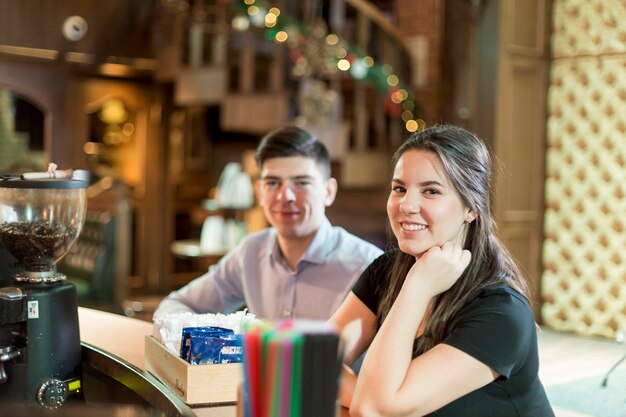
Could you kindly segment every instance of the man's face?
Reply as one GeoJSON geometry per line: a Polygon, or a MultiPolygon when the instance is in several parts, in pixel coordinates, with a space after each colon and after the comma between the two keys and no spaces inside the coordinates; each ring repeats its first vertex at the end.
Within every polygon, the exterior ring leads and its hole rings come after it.
{"type": "Polygon", "coordinates": [[[310,237],[316,232],[324,217],[325,208],[331,205],[336,195],[337,185],[334,178],[326,180],[319,168],[313,159],[300,156],[271,158],[265,161],[261,168],[261,174],[256,187],[258,200],[269,223],[277,229],[279,236],[285,239],[305,239],[310,237]]]}

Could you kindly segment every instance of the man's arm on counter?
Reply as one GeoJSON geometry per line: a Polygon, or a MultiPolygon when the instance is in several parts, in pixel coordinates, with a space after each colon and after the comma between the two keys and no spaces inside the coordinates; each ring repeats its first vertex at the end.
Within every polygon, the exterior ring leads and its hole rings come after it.
{"type": "Polygon", "coordinates": [[[234,309],[245,303],[242,285],[242,272],[238,260],[238,247],[229,252],[216,264],[211,266],[207,272],[180,289],[171,293],[163,299],[154,313],[154,317],[160,317],[171,314],[187,312],[198,313],[217,313],[234,309]]]}

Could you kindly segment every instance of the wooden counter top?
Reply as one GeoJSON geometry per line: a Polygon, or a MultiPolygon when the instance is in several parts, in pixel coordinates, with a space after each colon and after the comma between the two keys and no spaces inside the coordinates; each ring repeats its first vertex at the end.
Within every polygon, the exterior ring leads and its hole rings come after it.
{"type": "MultiPolygon", "coordinates": [[[[144,360],[145,336],[152,334],[153,327],[152,323],[115,314],[86,308],[79,307],[78,311],[81,341],[100,348],[128,362],[146,372],[144,360]]],[[[236,407],[231,405],[211,407],[200,407],[192,409],[198,417],[236,417],[236,407]]],[[[340,409],[341,417],[347,417],[348,413],[346,409],[340,409]]]]}
{"type": "Polygon", "coordinates": [[[152,323],[102,311],[79,307],[78,310],[81,341],[93,345],[119,357],[145,371],[144,356],[145,336],[152,334],[153,327],[152,323]]]}

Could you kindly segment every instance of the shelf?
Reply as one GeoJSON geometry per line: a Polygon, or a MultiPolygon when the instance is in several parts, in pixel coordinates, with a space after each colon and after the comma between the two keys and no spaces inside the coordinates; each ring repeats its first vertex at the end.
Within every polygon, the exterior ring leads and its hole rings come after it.
{"type": "Polygon", "coordinates": [[[170,246],[170,250],[174,255],[187,258],[206,258],[215,257],[219,258],[226,254],[227,251],[223,250],[219,251],[203,251],[200,245],[200,241],[196,239],[191,239],[187,240],[179,240],[172,242],[170,246]]]}

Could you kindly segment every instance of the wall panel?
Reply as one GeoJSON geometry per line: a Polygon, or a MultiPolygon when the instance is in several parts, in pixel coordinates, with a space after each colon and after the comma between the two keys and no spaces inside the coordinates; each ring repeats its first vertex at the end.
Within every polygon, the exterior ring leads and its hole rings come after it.
{"type": "Polygon", "coordinates": [[[548,66],[548,54],[546,17],[550,6],[543,0],[524,1],[510,0],[501,3],[501,38],[499,54],[496,113],[496,135],[494,143],[494,151],[502,166],[501,172],[497,174],[495,202],[495,213],[500,229],[500,237],[526,273],[533,284],[534,303],[537,320],[541,320],[538,308],[541,302],[539,298],[539,281],[541,274],[540,249],[542,237],[542,226],[546,101],[548,66]]]}

